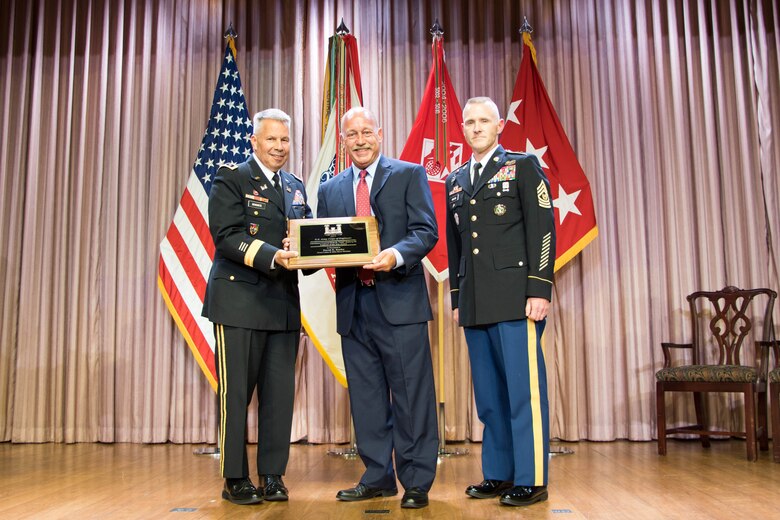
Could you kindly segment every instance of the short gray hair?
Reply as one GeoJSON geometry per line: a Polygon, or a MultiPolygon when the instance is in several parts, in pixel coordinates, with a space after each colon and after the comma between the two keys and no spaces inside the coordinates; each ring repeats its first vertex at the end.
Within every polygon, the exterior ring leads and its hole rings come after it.
{"type": "Polygon", "coordinates": [[[282,110],[274,108],[270,108],[256,113],[253,117],[253,133],[256,134],[259,132],[260,126],[263,120],[268,119],[280,121],[286,125],[289,128],[291,121],[291,117],[282,110]]]}
{"type": "Polygon", "coordinates": [[[381,128],[378,119],[375,114],[365,107],[358,106],[350,109],[342,116],[341,121],[341,128],[343,129],[347,121],[361,114],[364,118],[373,121],[375,130],[381,128]]]}
{"type": "Polygon", "coordinates": [[[491,98],[482,96],[484,97],[475,97],[468,99],[464,107],[462,116],[465,121],[465,114],[467,109],[470,105],[477,104],[482,104],[487,106],[493,112],[496,117],[497,121],[501,120],[501,116],[498,108],[495,102],[491,98]]]}

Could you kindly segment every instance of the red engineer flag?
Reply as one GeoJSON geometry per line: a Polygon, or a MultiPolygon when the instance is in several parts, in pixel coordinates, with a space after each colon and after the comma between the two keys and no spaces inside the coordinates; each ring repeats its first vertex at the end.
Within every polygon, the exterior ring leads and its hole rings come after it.
{"type": "Polygon", "coordinates": [[[523,33],[523,56],[500,141],[505,148],[536,155],[551,185],[556,223],[556,271],[575,256],[598,235],[598,231],[590,186],[585,174],[574,153],[544,86],[536,65],[536,54],[529,33],[523,33]]]}
{"type": "Polygon", "coordinates": [[[406,161],[422,164],[426,169],[434,203],[436,216],[440,232],[440,239],[424,261],[424,263],[437,282],[443,282],[448,276],[446,239],[442,235],[446,226],[445,187],[445,178],[471,156],[471,149],[465,141],[462,129],[462,112],[450,79],[445,62],[442,36],[435,33],[432,46],[433,64],[426,86],[418,114],[400,158],[406,161]]]}
{"type": "Polygon", "coordinates": [[[201,315],[205,291],[215,249],[208,225],[208,198],[214,175],[222,164],[234,165],[247,160],[251,153],[250,136],[252,132],[252,121],[249,115],[235,60],[235,49],[232,38],[229,38],[214,95],[207,127],[178,207],[168,230],[160,245],[158,269],[158,286],[170,312],[202,371],[215,391],[218,387],[214,359],[214,340],[212,324],[201,315]]]}

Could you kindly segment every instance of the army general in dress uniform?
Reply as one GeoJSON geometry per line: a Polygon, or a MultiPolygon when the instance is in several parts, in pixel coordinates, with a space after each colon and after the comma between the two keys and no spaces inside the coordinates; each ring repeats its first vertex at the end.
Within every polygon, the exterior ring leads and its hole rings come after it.
{"type": "Polygon", "coordinates": [[[213,322],[215,335],[220,418],[219,439],[221,473],[225,481],[222,497],[236,504],[252,504],[267,500],[288,500],[288,492],[281,480],[288,462],[294,397],[294,373],[301,322],[297,271],[286,270],[289,259],[298,253],[283,250],[288,219],[312,218],[302,180],[281,169],[288,159],[290,143],[289,133],[290,117],[279,109],[268,109],[253,116],[254,132],[250,139],[254,152],[251,158],[234,169],[223,167],[219,169],[210,193],[208,209],[210,228],[216,249],[204,300],[203,315],[213,322]],[[261,480],[257,489],[250,480],[246,448],[247,409],[256,386],[258,395],[258,429],[257,470],[261,480]]]}
{"type": "Polygon", "coordinates": [[[545,361],[540,342],[550,304],[555,256],[555,231],[549,184],[535,156],[504,150],[497,142],[504,125],[494,101],[484,98],[470,98],[463,110],[463,126],[466,139],[473,151],[471,159],[447,178],[447,238],[452,307],[467,339],[478,416],[485,425],[482,454],[483,482],[467,487],[466,493],[475,498],[500,497],[500,503],[507,505],[525,505],[547,499],[549,424],[545,361]]]}

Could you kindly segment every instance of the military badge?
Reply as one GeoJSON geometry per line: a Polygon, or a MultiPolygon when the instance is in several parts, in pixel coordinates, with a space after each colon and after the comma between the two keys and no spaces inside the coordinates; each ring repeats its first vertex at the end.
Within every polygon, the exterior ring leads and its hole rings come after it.
{"type": "Polygon", "coordinates": [[[506,206],[503,204],[498,204],[494,206],[494,214],[498,216],[502,216],[505,215],[506,211],[506,206]]]}
{"type": "Polygon", "coordinates": [[[508,181],[504,181],[503,183],[502,181],[502,191],[505,192],[509,192],[510,187],[508,181]]]}
{"type": "Polygon", "coordinates": [[[258,196],[259,194],[260,193],[255,190],[253,190],[253,195],[258,196]]]}
{"type": "Polygon", "coordinates": [[[304,205],[305,201],[301,191],[300,190],[296,190],[294,195],[293,198],[292,204],[295,205],[304,205]]]}
{"type": "Polygon", "coordinates": [[[249,232],[252,236],[256,235],[259,230],[259,225],[256,223],[250,223],[249,228],[249,232]]]}
{"type": "Polygon", "coordinates": [[[269,199],[258,195],[258,194],[255,190],[254,195],[246,194],[245,193],[245,198],[256,201],[263,202],[268,202],[269,199]]]}
{"type": "Polygon", "coordinates": [[[286,190],[289,193],[291,193],[291,189],[289,185],[288,187],[287,185],[286,190]]]}
{"type": "Polygon", "coordinates": [[[261,189],[264,190],[268,189],[267,188],[267,186],[268,185],[265,184],[261,185],[261,189]]]}
{"type": "Polygon", "coordinates": [[[449,194],[450,195],[456,194],[462,191],[462,187],[459,185],[454,185],[449,194]]]}
{"type": "Polygon", "coordinates": [[[540,181],[539,185],[537,187],[538,205],[540,207],[549,209],[551,206],[550,198],[544,181],[540,181]]]}
{"type": "Polygon", "coordinates": [[[508,160],[510,161],[505,162],[505,166],[510,166],[516,164],[516,160],[514,159],[508,160]]]}
{"type": "Polygon", "coordinates": [[[500,182],[515,180],[516,176],[516,168],[514,164],[510,165],[505,165],[499,169],[499,170],[488,182],[494,184],[500,182]]]}

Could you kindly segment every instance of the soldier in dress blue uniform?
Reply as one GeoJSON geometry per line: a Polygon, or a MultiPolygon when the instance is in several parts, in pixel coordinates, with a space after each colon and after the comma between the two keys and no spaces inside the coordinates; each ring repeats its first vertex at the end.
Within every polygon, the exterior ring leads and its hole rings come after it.
{"type": "Polygon", "coordinates": [[[550,305],[555,255],[555,231],[549,184],[535,156],[504,150],[497,142],[504,125],[494,102],[489,97],[471,98],[463,109],[463,130],[474,153],[468,162],[447,178],[447,241],[452,305],[455,317],[464,328],[470,358],[478,415],[485,426],[482,452],[483,482],[467,487],[466,493],[475,498],[499,497],[504,505],[526,505],[547,499],[549,424],[545,361],[540,342],[550,305]]]}
{"type": "Polygon", "coordinates": [[[254,115],[254,133],[250,138],[254,152],[250,159],[234,168],[224,167],[219,169],[210,193],[208,209],[210,229],[215,245],[215,253],[204,300],[203,315],[214,323],[220,417],[219,439],[221,473],[226,482],[221,496],[237,505],[288,499],[288,492],[282,480],[288,462],[294,398],[294,373],[301,322],[297,271],[287,271],[289,259],[298,254],[284,249],[288,219],[312,218],[304,187],[300,179],[281,169],[288,159],[290,143],[289,133],[290,117],[279,109],[268,109],[254,115]],[[256,386],[258,393],[258,430],[257,469],[261,484],[256,489],[249,477],[246,444],[247,409],[256,386]]]}

